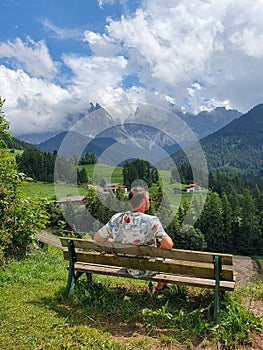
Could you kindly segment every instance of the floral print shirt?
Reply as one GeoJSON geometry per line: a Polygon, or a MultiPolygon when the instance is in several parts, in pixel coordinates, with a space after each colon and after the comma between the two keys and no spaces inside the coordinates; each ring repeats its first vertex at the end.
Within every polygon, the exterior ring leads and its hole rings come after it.
{"type": "MultiPolygon", "coordinates": [[[[140,245],[152,245],[156,246],[157,241],[160,241],[168,236],[163,228],[161,223],[159,219],[155,216],[149,215],[144,213],[136,212],[129,212],[119,213],[115,214],[109,221],[109,222],[98,231],[101,237],[106,238],[112,238],[115,242],[120,243],[140,245]]],[[[137,270],[131,269],[127,269],[130,274],[134,277],[140,277],[145,276],[152,275],[155,273],[148,271],[137,270]]]]}

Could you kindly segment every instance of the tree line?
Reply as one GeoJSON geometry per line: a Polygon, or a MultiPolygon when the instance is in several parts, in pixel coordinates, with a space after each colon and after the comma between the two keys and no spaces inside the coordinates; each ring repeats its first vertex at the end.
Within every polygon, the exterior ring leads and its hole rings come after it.
{"type": "Polygon", "coordinates": [[[92,153],[86,152],[80,160],[76,155],[69,158],[59,155],[56,150],[52,153],[35,148],[31,149],[25,149],[22,154],[16,156],[16,161],[21,172],[25,173],[35,181],[42,181],[48,183],[52,183],[55,181],[63,181],[69,183],[76,183],[76,175],[78,184],[89,183],[90,181],[85,167],[78,168],[78,165],[96,164],[97,160],[96,156],[92,153]],[[55,171],[55,166],[56,164],[57,171],[55,171]]]}

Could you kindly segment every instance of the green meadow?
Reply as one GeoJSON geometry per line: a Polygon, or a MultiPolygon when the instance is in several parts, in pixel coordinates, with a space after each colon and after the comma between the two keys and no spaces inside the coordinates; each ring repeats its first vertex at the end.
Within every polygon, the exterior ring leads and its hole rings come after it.
{"type": "MultiPolygon", "coordinates": [[[[86,191],[86,188],[82,186],[72,185],[63,183],[59,183],[51,184],[40,182],[33,182],[28,182],[23,185],[23,191],[27,193],[30,196],[39,196],[59,199],[68,196],[85,195],[86,191]]],[[[123,183],[122,168],[120,167],[114,167],[102,164],[92,165],[80,166],[80,168],[85,167],[87,171],[89,177],[92,181],[97,178],[102,178],[105,180],[106,184],[111,183],[123,183]]],[[[174,188],[177,187],[178,188],[183,186],[180,184],[171,183],[170,179],[171,175],[169,171],[160,170],[159,172],[161,185],[171,204],[171,206],[174,210],[178,209],[180,203],[182,203],[186,200],[191,201],[192,195],[190,194],[174,194],[174,188]]],[[[150,189],[153,194],[159,188],[155,185],[150,189]]]]}

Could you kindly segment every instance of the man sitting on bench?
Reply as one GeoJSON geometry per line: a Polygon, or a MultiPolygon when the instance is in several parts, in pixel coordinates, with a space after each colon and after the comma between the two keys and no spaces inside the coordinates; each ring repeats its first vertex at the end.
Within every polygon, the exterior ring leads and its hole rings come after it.
{"type": "MultiPolygon", "coordinates": [[[[127,211],[113,215],[107,224],[100,229],[94,236],[94,240],[100,242],[104,242],[106,241],[111,242],[140,245],[152,245],[157,246],[159,243],[161,248],[170,250],[173,246],[173,241],[164,230],[160,221],[156,216],[149,215],[144,213],[150,208],[150,200],[148,191],[141,187],[135,187],[131,189],[128,197],[132,207],[132,211],[127,211]]],[[[131,269],[127,269],[130,274],[134,277],[150,276],[154,274],[154,272],[131,269]]],[[[162,282],[158,282],[156,290],[161,290],[164,286],[162,282]]]]}

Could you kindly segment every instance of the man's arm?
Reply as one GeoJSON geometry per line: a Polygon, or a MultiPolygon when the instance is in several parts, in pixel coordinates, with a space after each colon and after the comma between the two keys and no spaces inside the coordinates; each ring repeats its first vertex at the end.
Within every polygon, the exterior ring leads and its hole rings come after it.
{"type": "Polygon", "coordinates": [[[106,238],[100,237],[102,236],[98,233],[100,232],[96,232],[94,236],[94,240],[98,242],[114,242],[113,238],[106,238]]]}
{"type": "Polygon", "coordinates": [[[98,233],[100,232],[96,232],[94,236],[94,240],[98,242],[104,242],[108,241],[108,238],[106,238],[100,237],[102,236],[98,233]]]}
{"type": "Polygon", "coordinates": [[[173,243],[172,239],[168,236],[164,238],[160,241],[160,246],[162,249],[166,249],[168,250],[172,249],[173,245],[173,243]]]}

